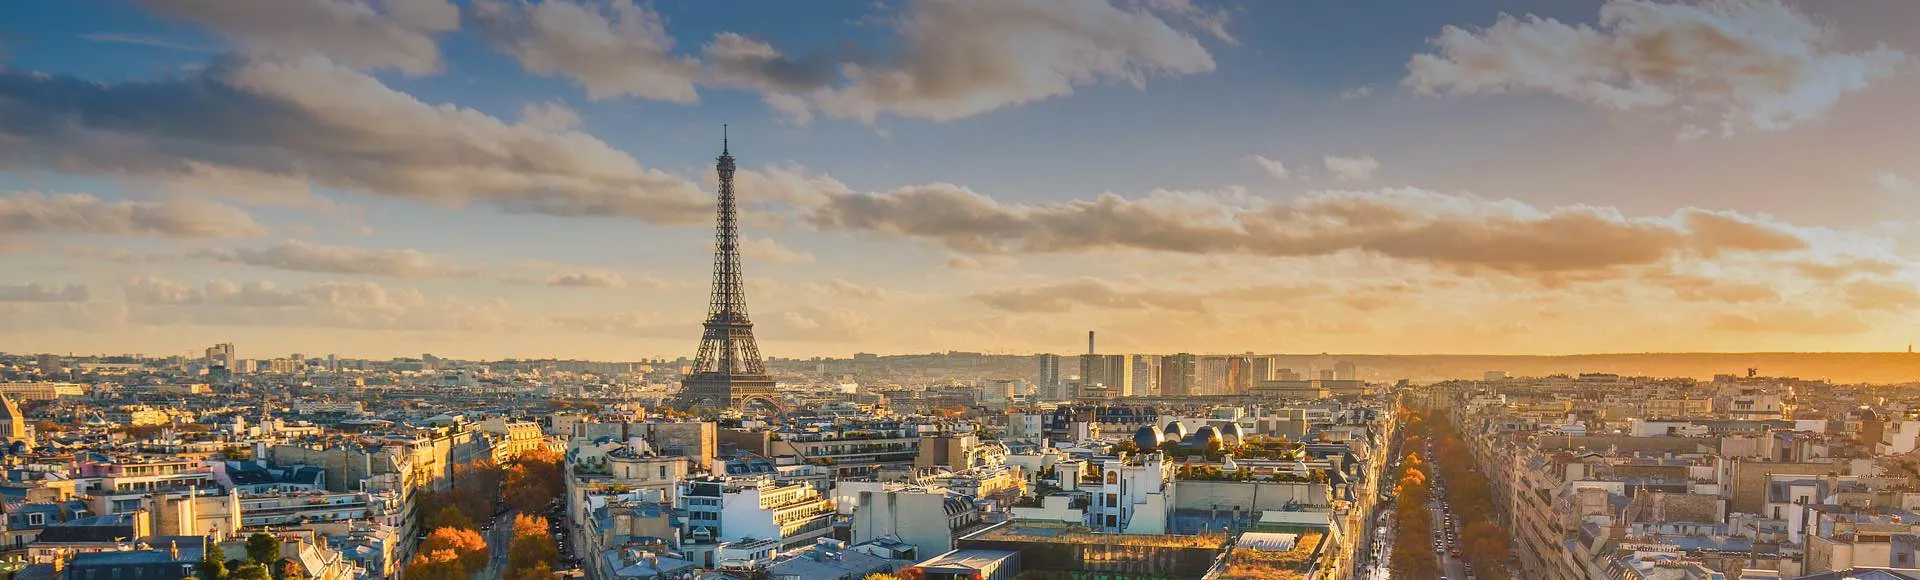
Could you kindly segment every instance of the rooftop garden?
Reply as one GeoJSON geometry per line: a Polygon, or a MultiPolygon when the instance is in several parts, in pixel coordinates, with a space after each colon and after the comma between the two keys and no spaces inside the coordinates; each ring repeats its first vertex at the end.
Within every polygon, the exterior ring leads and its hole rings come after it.
{"type": "Polygon", "coordinates": [[[1220,578],[1224,580],[1304,580],[1313,563],[1314,552],[1323,539],[1323,535],[1318,533],[1301,534],[1292,550],[1282,551],[1273,551],[1238,548],[1234,550],[1228,560],[1226,569],[1220,578]]]}
{"type": "Polygon", "coordinates": [[[1146,535],[1095,533],[1082,526],[1057,522],[1020,521],[994,528],[977,537],[981,540],[995,541],[1068,543],[1074,544],[1138,546],[1178,548],[1218,548],[1226,543],[1226,536],[1219,534],[1202,534],[1186,536],[1166,535],[1146,535]]]}
{"type": "Polygon", "coordinates": [[[1244,467],[1230,472],[1216,466],[1183,464],[1177,468],[1176,478],[1180,480],[1195,481],[1230,481],[1292,483],[1327,483],[1329,479],[1325,471],[1310,471],[1306,476],[1290,472],[1278,472],[1267,475],[1259,475],[1244,467]]]}

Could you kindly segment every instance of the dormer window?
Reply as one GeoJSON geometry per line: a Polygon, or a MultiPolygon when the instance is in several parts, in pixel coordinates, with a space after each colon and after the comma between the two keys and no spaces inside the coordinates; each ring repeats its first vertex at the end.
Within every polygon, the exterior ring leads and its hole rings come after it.
{"type": "Polygon", "coordinates": [[[27,521],[29,525],[36,526],[45,525],[45,514],[41,513],[29,513],[27,516],[27,521]]]}

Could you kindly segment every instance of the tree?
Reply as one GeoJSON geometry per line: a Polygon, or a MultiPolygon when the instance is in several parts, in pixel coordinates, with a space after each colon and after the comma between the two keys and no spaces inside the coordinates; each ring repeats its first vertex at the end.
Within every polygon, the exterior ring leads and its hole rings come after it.
{"type": "Polygon", "coordinates": [[[1118,454],[1118,453],[1135,454],[1139,452],[1138,445],[1130,439],[1123,439],[1112,446],[1112,452],[1118,454]]]}
{"type": "Polygon", "coordinates": [[[460,563],[458,555],[452,551],[443,549],[432,551],[420,550],[409,563],[404,575],[407,580],[469,580],[470,576],[460,563]]]}
{"type": "Polygon", "coordinates": [[[508,503],[523,512],[538,512],[553,498],[558,496],[564,485],[564,480],[561,468],[562,457],[557,453],[543,447],[523,453],[512,461],[505,473],[505,496],[508,503]]]}
{"type": "Polygon", "coordinates": [[[272,580],[272,575],[267,567],[263,564],[255,562],[248,562],[238,567],[229,577],[231,580],[272,580]]]}
{"type": "Polygon", "coordinates": [[[200,575],[203,580],[225,580],[229,577],[225,554],[217,542],[207,541],[202,560],[198,566],[200,575]]]}
{"type": "Polygon", "coordinates": [[[298,561],[290,558],[282,558],[271,568],[275,573],[276,580],[293,580],[307,577],[305,569],[298,561]]]}
{"type": "Polygon", "coordinates": [[[549,521],[543,517],[520,514],[515,517],[513,528],[513,537],[509,548],[508,565],[508,576],[515,576],[518,572],[543,565],[549,566],[558,559],[558,551],[553,541],[548,535],[549,521]]]}
{"type": "Polygon", "coordinates": [[[470,529],[476,527],[473,521],[465,512],[455,505],[447,504],[432,512],[426,523],[426,528],[430,530],[451,528],[458,529],[470,529]]]}
{"type": "Polygon", "coordinates": [[[281,554],[283,542],[280,538],[266,533],[254,533],[247,540],[247,553],[251,562],[260,564],[264,564],[277,561],[281,554]]]}
{"type": "Polygon", "coordinates": [[[506,576],[510,580],[550,580],[554,573],[552,566],[544,562],[540,562],[528,567],[516,569],[509,572],[506,576]]]}
{"type": "Polygon", "coordinates": [[[445,550],[453,552],[463,571],[469,574],[475,573],[485,567],[488,555],[488,549],[485,539],[474,529],[444,527],[433,530],[422,544],[419,549],[427,552],[445,550]]]}

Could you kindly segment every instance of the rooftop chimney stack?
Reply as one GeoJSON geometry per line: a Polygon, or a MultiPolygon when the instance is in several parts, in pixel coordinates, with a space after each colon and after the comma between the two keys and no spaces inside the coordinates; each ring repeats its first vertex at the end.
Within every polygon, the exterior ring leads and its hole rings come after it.
{"type": "Polygon", "coordinates": [[[1088,354],[1090,355],[1098,353],[1095,349],[1095,331],[1090,330],[1088,334],[1088,354]]]}

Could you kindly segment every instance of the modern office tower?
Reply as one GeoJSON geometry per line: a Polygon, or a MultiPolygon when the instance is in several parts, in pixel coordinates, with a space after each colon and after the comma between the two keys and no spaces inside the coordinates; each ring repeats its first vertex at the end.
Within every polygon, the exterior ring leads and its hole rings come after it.
{"type": "Polygon", "coordinates": [[[1162,357],[1160,364],[1159,386],[1161,395],[1172,397],[1192,395],[1196,381],[1197,362],[1195,354],[1181,353],[1162,357]]]}
{"type": "Polygon", "coordinates": [[[1226,375],[1223,393],[1240,395],[1249,393],[1256,380],[1254,376],[1254,358],[1246,355],[1231,355],[1226,357],[1226,375]]]}
{"type": "Polygon", "coordinates": [[[988,379],[982,382],[981,401],[985,403],[1003,405],[1011,401],[1020,391],[1024,390],[1024,382],[1018,379],[988,379]]]}
{"type": "Polygon", "coordinates": [[[1274,374],[1274,380],[1292,381],[1303,380],[1300,373],[1291,368],[1280,368],[1274,374]]]}
{"type": "Polygon", "coordinates": [[[235,349],[233,343],[219,343],[205,350],[205,362],[210,367],[219,366],[230,370],[235,368],[237,362],[235,349]]]}
{"type": "Polygon", "coordinates": [[[735,162],[723,138],[723,149],[715,164],[719,178],[714,263],[710,308],[691,373],[685,376],[681,393],[682,403],[688,406],[743,407],[751,403],[778,407],[776,385],[758,349],[746,303],[738,241],[737,213],[734,189],[735,162]]]}
{"type": "Polygon", "coordinates": [[[1323,381],[1330,380],[1335,380],[1335,371],[1332,369],[1321,369],[1318,373],[1318,378],[1323,381]]]}
{"type": "Polygon", "coordinates": [[[1227,393],[1229,374],[1229,357],[1216,355],[1207,355],[1199,358],[1196,373],[1196,381],[1190,394],[1199,395],[1215,395],[1227,393]]]}
{"type": "Polygon", "coordinates": [[[1132,381],[1132,367],[1127,355],[1108,355],[1089,354],[1080,356],[1081,376],[1081,385],[1086,386],[1101,385],[1122,396],[1131,394],[1124,390],[1129,388],[1132,381]]]}
{"type": "Polygon", "coordinates": [[[1132,396],[1156,396],[1160,394],[1159,384],[1161,357],[1157,355],[1129,355],[1132,372],[1131,382],[1126,391],[1132,396]]]}
{"type": "Polygon", "coordinates": [[[1059,399],[1062,382],[1061,367],[1061,356],[1054,354],[1037,354],[1038,370],[1035,380],[1036,386],[1042,398],[1053,400],[1059,399]]]}
{"type": "Polygon", "coordinates": [[[1352,361],[1338,361],[1334,366],[1335,379],[1339,380],[1357,380],[1357,366],[1352,361]]]}
{"type": "Polygon", "coordinates": [[[1277,377],[1276,372],[1280,371],[1278,357],[1270,355],[1253,355],[1252,359],[1253,367],[1251,378],[1256,384],[1260,381],[1273,380],[1277,377]]]}

